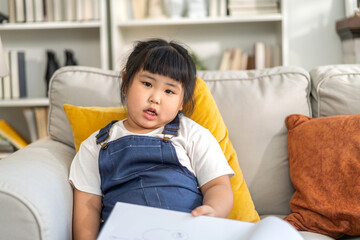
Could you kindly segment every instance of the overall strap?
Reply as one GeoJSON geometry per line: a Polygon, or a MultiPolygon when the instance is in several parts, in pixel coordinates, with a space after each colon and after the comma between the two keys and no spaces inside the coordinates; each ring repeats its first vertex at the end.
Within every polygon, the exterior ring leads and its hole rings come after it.
{"type": "Polygon", "coordinates": [[[169,142],[173,136],[177,136],[178,134],[180,120],[179,119],[179,115],[177,115],[173,121],[172,121],[166,125],[165,125],[164,129],[162,133],[164,134],[163,141],[165,142],[169,142]],[[172,135],[171,137],[165,136],[167,135],[172,135]]]}
{"type": "Polygon", "coordinates": [[[101,144],[101,148],[105,149],[107,148],[107,144],[106,140],[108,139],[110,130],[113,124],[119,121],[117,120],[113,120],[107,125],[99,131],[99,132],[96,136],[96,142],[97,144],[101,144]]]}

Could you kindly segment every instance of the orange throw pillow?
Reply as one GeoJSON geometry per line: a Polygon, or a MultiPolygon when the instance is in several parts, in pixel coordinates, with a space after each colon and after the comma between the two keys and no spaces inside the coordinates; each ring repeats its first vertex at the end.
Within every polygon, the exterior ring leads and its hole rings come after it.
{"type": "Polygon", "coordinates": [[[355,115],[341,115],[328,117],[312,118],[301,115],[290,115],[286,120],[286,125],[288,129],[288,144],[290,175],[291,180],[296,190],[290,201],[290,208],[292,213],[284,219],[301,231],[308,231],[323,234],[335,238],[345,235],[355,236],[360,234],[360,114],[355,115]]]}

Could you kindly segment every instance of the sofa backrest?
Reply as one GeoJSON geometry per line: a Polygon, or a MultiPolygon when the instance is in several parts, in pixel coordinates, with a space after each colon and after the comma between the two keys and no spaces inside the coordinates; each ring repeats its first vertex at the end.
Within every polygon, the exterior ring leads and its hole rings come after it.
{"type": "MultiPolygon", "coordinates": [[[[310,92],[310,76],[304,69],[293,67],[279,67],[270,69],[251,71],[211,71],[199,72],[198,76],[204,79],[213,95],[229,131],[229,135],[237,154],[242,171],[259,214],[290,214],[288,203],[294,191],[289,177],[288,166],[287,141],[287,130],[285,126],[285,117],[291,114],[296,113],[311,115],[309,96],[310,92]]],[[[51,79],[49,94],[50,101],[49,122],[49,133],[52,139],[73,146],[72,131],[64,113],[63,103],[81,106],[120,106],[120,81],[119,72],[102,70],[94,68],[76,66],[78,67],[65,67],[57,71],[51,79]]]]}
{"type": "Polygon", "coordinates": [[[73,136],[71,128],[67,119],[63,108],[63,104],[70,104],[78,106],[101,106],[105,107],[114,106],[120,106],[120,86],[121,80],[119,72],[103,70],[97,68],[72,66],[70,67],[64,67],[56,71],[50,80],[49,93],[50,108],[49,111],[49,122],[48,131],[51,138],[55,140],[66,144],[70,146],[74,146],[73,136]]]}
{"type": "Polygon", "coordinates": [[[289,213],[289,201],[294,191],[289,177],[287,145],[287,130],[285,124],[285,118],[289,115],[295,113],[311,115],[309,96],[310,90],[310,78],[307,72],[301,68],[291,67],[279,67],[270,69],[251,71],[235,71],[223,72],[219,71],[209,72],[200,72],[199,76],[204,79],[213,95],[229,131],[229,136],[236,151],[240,166],[257,210],[261,215],[268,214],[280,214],[285,215],[289,213]]]}
{"type": "Polygon", "coordinates": [[[318,67],[312,70],[310,73],[312,81],[312,87],[311,94],[313,114],[314,117],[323,117],[335,115],[350,114],[355,114],[360,113],[360,65],[354,65],[348,64],[346,65],[330,65],[318,67]]]}

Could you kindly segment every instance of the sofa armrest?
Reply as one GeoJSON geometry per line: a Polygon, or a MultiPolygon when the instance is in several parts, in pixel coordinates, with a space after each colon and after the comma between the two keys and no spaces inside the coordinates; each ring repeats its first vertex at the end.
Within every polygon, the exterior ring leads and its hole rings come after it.
{"type": "Polygon", "coordinates": [[[18,151],[6,158],[0,161],[0,239],[71,239],[72,231],[72,189],[68,181],[69,168],[75,153],[74,149],[64,144],[49,139],[45,139],[34,143],[18,151]]]}

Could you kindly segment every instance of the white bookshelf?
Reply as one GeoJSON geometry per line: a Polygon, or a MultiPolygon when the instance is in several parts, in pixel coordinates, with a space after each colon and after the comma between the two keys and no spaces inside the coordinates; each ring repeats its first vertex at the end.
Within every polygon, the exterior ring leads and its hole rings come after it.
{"type": "Polygon", "coordinates": [[[110,0],[110,29],[112,54],[111,58],[112,62],[112,69],[119,70],[123,67],[124,62],[133,47],[133,41],[157,37],[164,38],[168,40],[176,40],[189,46],[199,57],[210,70],[218,69],[222,54],[226,48],[239,47],[244,51],[249,53],[253,53],[253,46],[256,41],[263,41],[268,44],[280,46],[282,61],[282,65],[287,65],[288,43],[288,39],[286,29],[286,1],[282,0],[280,13],[276,14],[259,15],[239,17],[211,17],[192,19],[188,18],[168,19],[160,19],[156,20],[150,19],[120,21],[118,17],[117,4],[119,0],[110,0]]]}
{"type": "MultiPolygon", "coordinates": [[[[110,58],[109,55],[107,0],[99,0],[99,20],[83,21],[35,22],[15,23],[6,23],[0,24],[0,34],[3,44],[4,50],[21,50],[25,52],[25,58],[30,57],[30,61],[26,63],[26,67],[31,70],[31,84],[38,85],[41,90],[42,95],[38,94],[35,98],[12,99],[8,100],[0,99],[0,119],[4,119],[15,128],[18,133],[29,140],[29,132],[23,112],[25,108],[33,108],[49,106],[49,101],[46,95],[45,77],[47,56],[46,55],[46,50],[51,50],[55,52],[60,67],[64,66],[65,60],[65,49],[70,49],[74,52],[74,56],[80,66],[81,65],[109,69],[110,58]]],[[[8,15],[8,0],[0,1],[0,11],[8,15]]]]}

